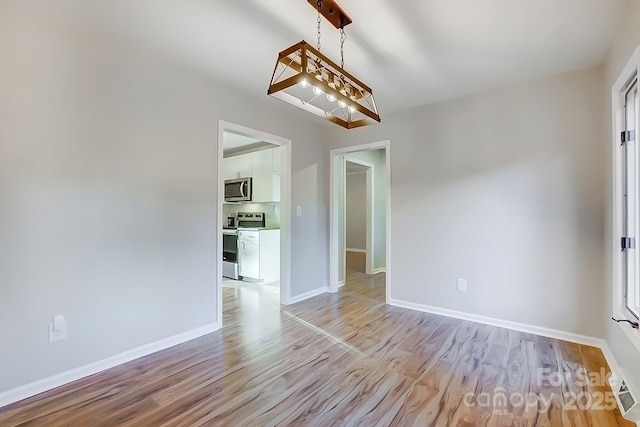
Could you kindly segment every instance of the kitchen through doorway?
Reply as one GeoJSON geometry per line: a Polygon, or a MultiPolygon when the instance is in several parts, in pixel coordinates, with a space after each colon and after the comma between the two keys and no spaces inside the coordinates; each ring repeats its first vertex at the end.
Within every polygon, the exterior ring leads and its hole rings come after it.
{"type": "Polygon", "coordinates": [[[221,121],[219,125],[218,146],[218,241],[216,255],[218,268],[217,287],[218,320],[221,326],[228,298],[234,300],[233,306],[246,311],[251,318],[259,312],[260,300],[287,304],[290,299],[290,216],[291,147],[289,140],[235,124],[221,121]]]}

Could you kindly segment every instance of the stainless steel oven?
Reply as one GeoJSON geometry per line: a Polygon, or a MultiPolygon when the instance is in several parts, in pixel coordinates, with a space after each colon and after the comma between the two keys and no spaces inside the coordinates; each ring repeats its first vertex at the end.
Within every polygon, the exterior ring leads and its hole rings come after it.
{"type": "Polygon", "coordinates": [[[225,202],[233,202],[252,201],[252,177],[244,177],[246,178],[241,178],[229,180],[225,180],[224,185],[224,198],[225,202]]]}
{"type": "Polygon", "coordinates": [[[239,279],[238,256],[238,246],[237,242],[238,238],[238,233],[237,229],[223,229],[223,269],[222,276],[237,280],[239,279]]]}
{"type": "Polygon", "coordinates": [[[265,227],[265,212],[241,212],[237,214],[237,223],[238,228],[223,228],[223,266],[222,276],[238,280],[242,279],[239,273],[239,265],[242,261],[239,256],[238,239],[239,228],[251,228],[256,229],[265,227]]]}

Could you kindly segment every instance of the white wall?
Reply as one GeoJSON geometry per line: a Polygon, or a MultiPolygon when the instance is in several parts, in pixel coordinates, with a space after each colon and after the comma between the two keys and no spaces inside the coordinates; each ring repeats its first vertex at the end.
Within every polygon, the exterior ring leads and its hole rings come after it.
{"type": "Polygon", "coordinates": [[[292,206],[303,206],[303,217],[292,216],[292,296],[328,285],[327,254],[326,150],[321,136],[325,125],[311,116],[266,96],[251,98],[204,75],[118,41],[84,31],[75,33],[64,25],[30,13],[9,2],[0,2],[0,267],[0,324],[7,326],[0,333],[0,392],[120,353],[132,348],[211,323],[216,319],[216,271],[217,199],[216,142],[220,118],[292,140],[293,171],[292,206]],[[66,315],[69,323],[69,339],[55,344],[48,344],[47,323],[56,313],[66,315]]]}
{"type": "Polygon", "coordinates": [[[620,236],[613,236],[613,220],[612,216],[613,196],[611,146],[612,142],[611,103],[611,90],[618,76],[640,42],[640,1],[630,1],[622,23],[617,26],[618,30],[606,64],[606,82],[603,93],[605,109],[604,116],[606,120],[606,125],[601,146],[602,162],[605,168],[605,180],[607,192],[605,202],[607,216],[605,224],[606,234],[605,242],[606,268],[602,279],[606,285],[603,294],[603,321],[605,325],[605,338],[622,368],[631,375],[631,379],[636,386],[640,387],[640,369],[637,364],[640,359],[639,352],[626,336],[618,325],[614,324],[610,319],[612,312],[613,279],[612,262],[610,242],[617,240],[620,236]]]}
{"type": "Polygon", "coordinates": [[[384,116],[381,125],[346,131],[332,128],[329,140],[332,148],[391,139],[390,163],[391,173],[391,298],[395,299],[593,336],[603,336],[602,278],[603,274],[604,177],[606,166],[602,159],[603,110],[602,105],[602,69],[596,68],[384,116]],[[456,278],[468,279],[468,293],[456,292],[456,278]]]}

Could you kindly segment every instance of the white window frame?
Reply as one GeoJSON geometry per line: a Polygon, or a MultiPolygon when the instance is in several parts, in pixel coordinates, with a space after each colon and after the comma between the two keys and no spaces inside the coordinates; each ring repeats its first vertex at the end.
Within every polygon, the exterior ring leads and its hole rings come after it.
{"type": "MultiPolygon", "coordinates": [[[[624,177],[625,164],[624,147],[621,147],[621,134],[625,129],[625,99],[628,88],[634,79],[638,79],[640,72],[640,46],[638,46],[621,73],[612,88],[612,134],[613,186],[613,245],[612,249],[613,259],[613,317],[637,321],[631,311],[626,307],[625,292],[625,255],[622,251],[620,238],[624,236],[625,226],[623,220],[623,199],[625,186],[624,177]]],[[[640,351],[640,333],[625,323],[619,323],[620,327],[640,351]]],[[[640,235],[627,237],[636,237],[636,250],[640,250],[640,235]]],[[[639,147],[638,134],[636,130],[636,147],[639,147]]],[[[640,115],[640,111],[636,111],[636,116],[640,115]]],[[[640,198],[640,187],[637,192],[640,198]]],[[[640,166],[637,172],[640,173],[640,166]]]]}

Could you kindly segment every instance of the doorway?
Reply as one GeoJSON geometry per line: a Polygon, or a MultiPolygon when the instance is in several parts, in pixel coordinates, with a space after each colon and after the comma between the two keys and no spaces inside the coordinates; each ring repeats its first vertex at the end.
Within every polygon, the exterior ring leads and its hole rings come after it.
{"type": "MultiPolygon", "coordinates": [[[[222,327],[223,315],[223,281],[233,279],[223,279],[223,273],[228,277],[241,279],[248,284],[258,286],[270,281],[269,277],[274,277],[273,262],[265,262],[265,269],[256,268],[254,262],[262,262],[252,258],[251,264],[244,264],[245,271],[242,270],[242,251],[238,245],[236,254],[239,267],[233,267],[233,245],[229,244],[229,236],[235,226],[237,246],[244,238],[258,237],[259,241],[263,240],[273,247],[279,247],[279,273],[278,271],[280,303],[286,304],[290,302],[291,239],[290,235],[291,225],[290,211],[291,201],[291,141],[280,137],[232,123],[219,121],[217,149],[218,205],[218,216],[216,233],[217,291],[217,322],[222,327]],[[229,185],[238,180],[245,181],[245,185],[251,186],[251,198],[240,202],[225,200],[225,180],[229,185]],[[259,231],[237,229],[238,222],[243,220],[259,231]],[[279,230],[279,239],[274,242],[274,235],[279,230]],[[235,276],[243,272],[252,277],[235,276]],[[227,255],[227,260],[222,259],[227,255]]],[[[270,251],[261,251],[266,256],[274,256],[270,251]]],[[[257,252],[246,250],[246,254],[257,252]]]]}
{"type": "MultiPolygon", "coordinates": [[[[363,160],[355,156],[344,155],[344,201],[343,205],[344,213],[344,226],[342,234],[343,242],[341,246],[341,251],[344,259],[342,264],[343,272],[339,278],[339,285],[343,286],[347,265],[347,253],[363,253],[365,260],[363,273],[373,274],[374,234],[373,228],[375,211],[374,206],[375,201],[373,177],[376,171],[374,164],[363,160]]],[[[352,256],[352,258],[359,258],[362,256],[352,256]]]]}
{"type": "MultiPolygon", "coordinates": [[[[347,249],[360,249],[366,256],[364,273],[370,275],[385,273],[385,288],[384,292],[386,303],[390,298],[390,190],[389,141],[380,142],[338,149],[330,151],[330,174],[331,178],[330,197],[330,292],[337,292],[347,278],[347,249]],[[365,248],[350,248],[347,242],[347,208],[348,176],[358,174],[364,177],[366,191],[364,212],[360,211],[359,216],[365,215],[365,248]]],[[[362,258],[352,254],[358,252],[351,252],[351,259],[362,258]]]]}

